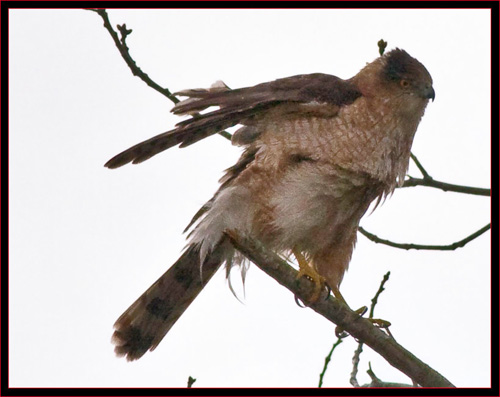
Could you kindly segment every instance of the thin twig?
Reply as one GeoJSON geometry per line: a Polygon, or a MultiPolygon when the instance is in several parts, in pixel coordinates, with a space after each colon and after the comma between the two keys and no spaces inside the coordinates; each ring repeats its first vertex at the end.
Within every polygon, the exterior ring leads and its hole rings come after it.
{"type": "Polygon", "coordinates": [[[397,243],[389,240],[383,239],[367,231],[361,227],[358,228],[359,232],[373,242],[382,244],[390,246],[396,248],[408,250],[412,249],[419,250],[431,250],[448,251],[452,251],[465,246],[466,244],[475,239],[484,233],[492,227],[490,223],[473,233],[467,237],[461,240],[448,245],[422,245],[410,243],[397,243]]]}
{"type": "Polygon", "coordinates": [[[369,314],[369,318],[373,318],[375,306],[377,305],[380,294],[385,290],[384,287],[385,284],[388,280],[390,276],[390,271],[388,271],[384,276],[378,289],[375,295],[372,299],[371,301],[371,305],[369,314]]]}
{"type": "Polygon", "coordinates": [[[194,378],[190,376],[189,376],[187,384],[187,388],[192,388],[192,385],[196,382],[196,378],[194,378]]]}
{"type": "MultiPolygon", "coordinates": [[[[352,361],[353,367],[350,378],[350,383],[355,387],[359,387],[359,384],[357,380],[358,367],[360,360],[360,355],[362,351],[363,342],[358,342],[358,346],[354,354],[352,361]]],[[[388,280],[391,272],[387,272],[384,276],[380,285],[374,297],[371,301],[371,305],[370,309],[369,318],[373,318],[374,311],[375,307],[378,302],[378,298],[384,290],[384,285],[388,280]]],[[[332,355],[333,351],[337,345],[341,343],[342,339],[339,338],[332,348],[329,354],[325,359],[325,363],[323,371],[320,375],[320,379],[319,388],[322,384],[322,380],[327,368],[332,355]]]]}
{"type": "Polygon", "coordinates": [[[323,378],[325,374],[332,356],[333,352],[336,348],[336,347],[342,343],[342,339],[340,338],[339,337],[332,347],[329,353],[325,358],[325,362],[324,365],[323,370],[320,375],[318,387],[321,388],[323,383],[323,378]]]}
{"type": "Polygon", "coordinates": [[[459,185],[438,181],[434,179],[430,178],[425,179],[416,178],[409,176],[404,182],[404,184],[399,188],[405,188],[409,187],[422,186],[434,188],[442,190],[446,192],[452,192],[468,194],[482,196],[491,196],[491,189],[459,185]]]}
{"type": "MultiPolygon", "coordinates": [[[[428,387],[454,387],[449,381],[436,371],[420,360],[400,345],[391,337],[342,303],[324,291],[318,300],[310,303],[309,307],[343,329],[355,338],[363,342],[383,357],[392,365],[423,386],[428,387]]],[[[314,287],[313,282],[304,278],[297,279],[298,272],[283,259],[273,252],[266,249],[260,244],[250,239],[240,237],[230,232],[225,232],[236,249],[248,258],[258,267],[288,289],[303,302],[308,302],[314,287]]]]}
{"type": "MultiPolygon", "coordinates": [[[[360,387],[357,379],[358,367],[360,360],[360,355],[363,349],[363,342],[359,340],[357,349],[355,351],[352,359],[353,367],[350,378],[350,383],[355,387],[360,387]]],[[[390,276],[390,270],[384,276],[378,289],[375,295],[371,300],[370,312],[369,313],[369,318],[373,318],[375,308],[378,302],[378,299],[381,293],[385,290],[384,287],[385,284],[388,280],[390,276]]],[[[388,331],[388,329],[385,330],[388,331]]]]}
{"type": "Polygon", "coordinates": [[[402,187],[406,187],[423,186],[435,188],[448,192],[448,191],[475,195],[488,196],[492,195],[490,189],[451,184],[444,182],[434,180],[426,170],[415,155],[413,153],[409,153],[411,158],[417,166],[423,177],[422,179],[416,178],[409,176],[409,179],[405,180],[405,181],[402,187]]]}
{"type": "Polygon", "coordinates": [[[420,162],[417,158],[413,153],[409,153],[411,158],[415,163],[418,168],[422,174],[424,178],[424,180],[431,179],[432,179],[420,162]]]}
{"type": "Polygon", "coordinates": [[[122,32],[122,36],[120,40],[117,33],[112,27],[106,9],[89,9],[100,15],[104,22],[104,26],[111,36],[122,57],[130,69],[134,76],[137,76],[149,86],[169,99],[175,104],[179,102],[179,99],[166,88],[162,87],[154,81],[144,72],[141,69],[130,55],[128,46],[126,44],[125,40],[128,34],[132,33],[132,30],[128,30],[125,25],[118,25],[118,29],[122,32]]]}
{"type": "Polygon", "coordinates": [[[379,55],[382,56],[384,53],[388,43],[382,39],[380,39],[377,43],[379,51],[379,55]]]}
{"type": "Polygon", "coordinates": [[[367,371],[367,373],[370,377],[372,381],[370,384],[364,385],[361,387],[374,388],[379,388],[383,387],[385,388],[389,387],[402,388],[407,388],[418,387],[418,385],[412,384],[414,385],[399,383],[389,382],[385,382],[379,379],[374,373],[371,367],[371,363],[369,363],[369,368],[367,371]]]}
{"type": "Polygon", "coordinates": [[[360,360],[360,356],[363,350],[363,343],[358,341],[358,345],[356,350],[355,351],[352,359],[353,367],[350,377],[350,384],[354,387],[360,387],[359,382],[358,384],[357,378],[358,368],[360,360]]]}
{"type": "Polygon", "coordinates": [[[218,134],[219,135],[229,140],[230,142],[232,138],[232,134],[224,130],[223,131],[219,131],[218,134]]]}
{"type": "MultiPolygon", "coordinates": [[[[360,341],[352,359],[353,369],[351,373],[350,382],[354,387],[372,388],[387,387],[406,387],[404,388],[418,387],[418,384],[413,380],[413,385],[400,383],[388,382],[381,381],[374,373],[371,367],[371,363],[369,361],[369,368],[367,372],[371,379],[371,383],[360,386],[357,380],[358,367],[360,360],[360,355],[363,349],[363,343],[364,342],[360,341]]],[[[378,289],[374,297],[372,298],[371,303],[369,318],[373,318],[374,314],[374,310],[378,302],[378,299],[381,293],[385,290],[384,285],[388,280],[390,276],[390,272],[387,272],[384,276],[378,289]]]]}
{"type": "MultiPolygon", "coordinates": [[[[100,15],[104,22],[104,26],[111,36],[122,57],[130,69],[134,76],[138,77],[150,87],[163,95],[176,104],[180,101],[175,95],[171,93],[169,89],[162,87],[148,76],[137,64],[135,60],[131,56],[126,41],[127,36],[132,33],[132,29],[127,29],[126,24],[120,25],[116,25],[120,33],[121,37],[119,38],[117,33],[111,25],[108,14],[105,9],[87,9],[93,11],[100,15]]],[[[231,141],[232,136],[228,131],[219,131],[218,134],[231,141]]],[[[195,116],[199,114],[197,113],[192,115],[195,116]]]]}

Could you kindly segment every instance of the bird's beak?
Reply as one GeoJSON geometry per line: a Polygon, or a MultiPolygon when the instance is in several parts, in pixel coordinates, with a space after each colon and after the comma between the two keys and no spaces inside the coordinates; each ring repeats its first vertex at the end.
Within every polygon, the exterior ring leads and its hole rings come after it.
{"type": "Polygon", "coordinates": [[[433,102],[435,98],[435,92],[432,86],[429,86],[425,87],[423,92],[424,98],[431,99],[432,99],[433,102]]]}

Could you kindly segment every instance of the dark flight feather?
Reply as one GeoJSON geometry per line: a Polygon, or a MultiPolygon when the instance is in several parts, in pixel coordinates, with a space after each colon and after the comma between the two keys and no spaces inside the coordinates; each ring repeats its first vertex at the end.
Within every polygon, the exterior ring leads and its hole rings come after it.
{"type": "MultiPolygon", "coordinates": [[[[361,95],[354,83],[326,74],[315,73],[306,75],[299,75],[281,79],[251,87],[237,89],[233,90],[217,88],[204,90],[200,89],[180,91],[178,95],[189,96],[187,100],[179,102],[171,111],[175,114],[191,114],[199,112],[211,106],[219,106],[219,109],[203,114],[196,114],[192,117],[177,124],[177,128],[158,135],[132,147],[114,157],[104,165],[109,168],[117,168],[131,162],[135,164],[142,162],[171,147],[178,145],[185,147],[216,133],[237,124],[243,124],[259,114],[263,114],[268,110],[282,104],[306,104],[313,103],[320,107],[324,105],[331,108],[350,104],[361,95]]],[[[306,107],[296,106],[290,109],[299,114],[303,112],[312,112],[306,107]]],[[[337,112],[329,112],[330,116],[337,112]]]]}

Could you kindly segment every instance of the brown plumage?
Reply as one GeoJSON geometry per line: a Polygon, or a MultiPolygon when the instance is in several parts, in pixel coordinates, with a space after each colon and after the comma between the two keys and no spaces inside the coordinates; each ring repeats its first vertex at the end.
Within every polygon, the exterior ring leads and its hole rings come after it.
{"type": "Polygon", "coordinates": [[[402,50],[396,49],[369,64],[348,81],[324,74],[299,75],[232,91],[219,82],[210,89],[181,90],[178,94],[189,98],[173,107],[173,113],[193,116],[177,124],[176,128],[132,147],[108,161],[105,167],[116,168],[128,163],[139,163],[175,145],[184,147],[234,125],[242,126],[233,136],[233,143],[244,146],[244,151],[239,161],[227,171],[216,194],[197,213],[190,224],[189,246],[176,263],[155,283],[117,320],[113,337],[117,354],[133,360],[154,349],[220,266],[224,262],[228,271],[234,264],[244,264],[244,259],[224,236],[224,232],[230,230],[259,241],[268,248],[283,253],[293,251],[305,256],[315,271],[324,278],[333,291],[337,291],[350,260],[360,219],[373,201],[391,193],[398,183],[402,183],[407,169],[413,138],[428,101],[435,98],[431,76],[422,64],[402,50]],[[212,105],[220,108],[203,114],[198,114],[212,105]]]}

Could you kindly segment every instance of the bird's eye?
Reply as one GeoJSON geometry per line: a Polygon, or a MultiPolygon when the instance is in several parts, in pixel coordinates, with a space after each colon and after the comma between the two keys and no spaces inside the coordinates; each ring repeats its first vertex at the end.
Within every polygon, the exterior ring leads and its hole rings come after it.
{"type": "Polygon", "coordinates": [[[400,82],[401,87],[404,88],[408,88],[410,86],[410,82],[407,80],[402,79],[400,82]]]}

